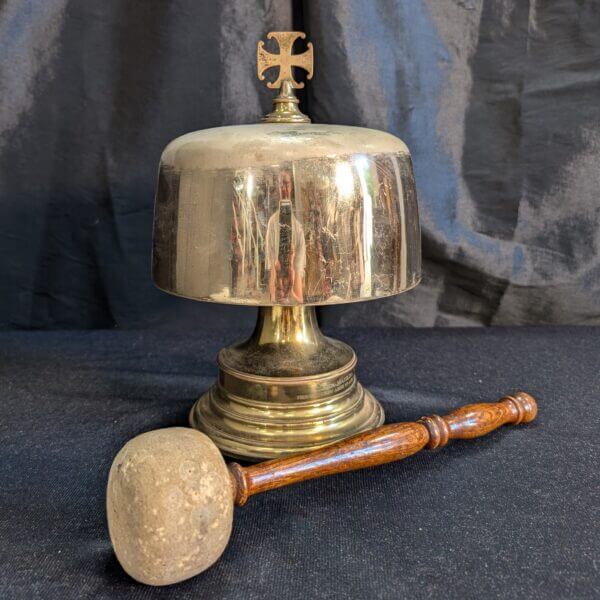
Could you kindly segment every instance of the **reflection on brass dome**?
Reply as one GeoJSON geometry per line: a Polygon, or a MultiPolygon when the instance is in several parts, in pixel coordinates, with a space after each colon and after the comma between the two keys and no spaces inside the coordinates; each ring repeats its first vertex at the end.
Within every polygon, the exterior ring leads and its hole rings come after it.
{"type": "Polygon", "coordinates": [[[414,179],[409,152],[400,140],[386,133],[358,128],[316,125],[250,125],[201,131],[178,138],[166,148],[161,162],[156,207],[156,227],[154,243],[154,278],[158,286],[167,291],[194,299],[226,303],[254,305],[334,304],[382,297],[408,290],[418,283],[420,272],[420,239],[414,179]],[[294,256],[293,275],[297,294],[272,294],[272,266],[280,264],[279,255],[294,256]],[[283,200],[290,215],[291,238],[275,234],[275,226],[283,200]]]}

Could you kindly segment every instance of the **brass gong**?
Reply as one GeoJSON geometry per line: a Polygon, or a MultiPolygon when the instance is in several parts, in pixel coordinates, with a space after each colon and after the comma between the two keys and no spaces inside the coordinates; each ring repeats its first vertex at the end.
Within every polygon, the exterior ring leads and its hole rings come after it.
{"type": "Polygon", "coordinates": [[[318,326],[314,307],[383,298],[409,290],[419,283],[421,266],[420,235],[415,184],[409,151],[403,141],[388,133],[359,127],[313,124],[300,110],[293,90],[304,85],[295,81],[292,67],[304,68],[312,78],[313,49],[311,43],[302,54],[292,54],[294,40],[306,37],[301,32],[272,32],[267,36],[278,41],[280,54],[268,52],[259,41],[257,55],[259,79],[270,69],[279,68],[277,80],[267,86],[279,89],[272,112],[259,124],[222,127],[193,132],[173,140],[163,152],[160,163],[154,225],[153,278],[157,286],[167,292],[197,300],[260,307],[254,334],[247,340],[222,349],[218,355],[219,380],[199,398],[190,413],[191,425],[207,433],[226,455],[249,460],[267,459],[317,448],[384,423],[384,413],[379,403],[355,378],[356,353],[345,343],[323,336],[318,326]]]}

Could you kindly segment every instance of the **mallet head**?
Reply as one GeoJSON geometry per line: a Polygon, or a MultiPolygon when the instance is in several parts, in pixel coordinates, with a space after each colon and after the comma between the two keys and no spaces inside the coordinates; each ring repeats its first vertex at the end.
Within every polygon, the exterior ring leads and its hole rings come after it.
{"type": "Polygon", "coordinates": [[[117,557],[126,572],[137,581],[152,585],[167,585],[187,579],[207,569],[220,557],[228,542],[231,532],[233,516],[233,490],[230,475],[220,452],[209,438],[196,430],[178,427],[153,431],[140,435],[128,442],[115,458],[110,471],[107,490],[107,514],[110,537],[117,557]]]}

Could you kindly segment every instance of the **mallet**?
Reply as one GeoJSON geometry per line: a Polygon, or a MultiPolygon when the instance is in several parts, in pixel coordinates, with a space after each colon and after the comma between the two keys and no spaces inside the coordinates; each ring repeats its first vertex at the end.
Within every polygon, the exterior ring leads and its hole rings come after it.
{"type": "Polygon", "coordinates": [[[517,424],[531,422],[537,414],[536,400],[526,393],[520,392],[494,403],[473,404],[462,407],[443,417],[435,415],[412,422],[386,425],[311,452],[243,467],[236,463],[226,465],[220,452],[208,437],[193,429],[176,427],[153,431],[139,435],[127,443],[117,455],[110,470],[107,492],[107,513],[110,536],[118,560],[129,575],[142,583],[153,585],[167,585],[187,579],[207,569],[220,557],[228,542],[232,527],[234,505],[242,506],[251,495],[304,480],[382,464],[403,459],[425,448],[441,448],[451,439],[466,439],[482,436],[505,424],[517,424]]]}

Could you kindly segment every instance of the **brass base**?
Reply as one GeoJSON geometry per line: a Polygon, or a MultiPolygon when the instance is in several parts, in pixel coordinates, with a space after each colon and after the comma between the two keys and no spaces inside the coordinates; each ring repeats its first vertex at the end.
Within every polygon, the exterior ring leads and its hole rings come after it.
{"type": "Polygon", "coordinates": [[[358,383],[355,375],[356,355],[347,344],[323,336],[318,327],[314,307],[289,307],[275,306],[261,308],[255,332],[248,341],[222,349],[218,356],[219,376],[217,383],[199,398],[190,413],[190,425],[205,432],[225,454],[235,458],[252,461],[276,458],[325,446],[357,433],[380,426],[384,420],[383,409],[373,396],[358,383]]]}

